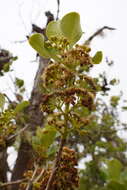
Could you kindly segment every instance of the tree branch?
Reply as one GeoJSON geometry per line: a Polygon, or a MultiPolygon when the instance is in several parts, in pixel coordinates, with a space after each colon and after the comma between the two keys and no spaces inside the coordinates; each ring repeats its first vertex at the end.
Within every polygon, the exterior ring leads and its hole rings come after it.
{"type": "MultiPolygon", "coordinates": [[[[23,39],[25,40],[14,41],[13,43],[24,43],[28,41],[27,39],[23,39]]],[[[27,37],[26,36],[26,38],[27,38],[27,37]]]]}
{"type": "Polygon", "coordinates": [[[20,179],[20,180],[8,182],[4,183],[0,183],[0,187],[4,187],[7,186],[21,183],[26,181],[26,179],[20,179]]]}
{"type": "Polygon", "coordinates": [[[34,181],[34,183],[38,182],[40,178],[41,178],[45,171],[45,169],[42,169],[40,173],[36,178],[34,181]]]}
{"type": "Polygon", "coordinates": [[[12,104],[12,102],[11,99],[8,97],[9,96],[4,93],[3,95],[5,96],[10,104],[12,104]]]}
{"type": "Polygon", "coordinates": [[[17,136],[19,135],[26,130],[29,126],[30,125],[26,125],[26,126],[13,135],[12,135],[7,138],[7,142],[8,142],[13,139],[17,136]]]}
{"type": "MultiPolygon", "coordinates": [[[[30,100],[30,105],[27,110],[27,114],[29,119],[26,124],[31,128],[28,129],[35,133],[36,129],[37,126],[43,126],[43,114],[41,110],[40,109],[40,100],[42,96],[42,93],[39,87],[42,81],[41,76],[43,72],[44,69],[49,61],[49,59],[46,59],[42,57],[40,57],[38,70],[37,71],[34,81],[33,89],[32,90],[30,100]]],[[[24,173],[28,168],[27,167],[29,161],[30,161],[32,154],[32,150],[33,152],[32,146],[25,140],[27,139],[22,138],[21,141],[20,148],[19,146],[18,154],[15,165],[13,170],[11,179],[12,181],[17,180],[22,178],[24,173]]],[[[47,19],[47,23],[54,19],[53,15],[49,12],[46,12],[47,19]]],[[[18,184],[14,184],[16,185],[12,187],[11,190],[20,188],[18,184]]]]}
{"type": "Polygon", "coordinates": [[[86,40],[84,44],[89,45],[93,39],[99,35],[101,35],[103,31],[107,29],[108,30],[116,30],[116,29],[111,27],[105,26],[99,29],[94,33],[86,40]]]}
{"type": "Polygon", "coordinates": [[[56,20],[60,19],[59,18],[60,6],[60,0],[57,0],[57,13],[56,20]]]}
{"type": "Polygon", "coordinates": [[[36,174],[39,166],[37,165],[36,164],[35,169],[31,178],[28,183],[27,188],[26,186],[26,190],[31,190],[32,188],[33,182],[36,174]]]}

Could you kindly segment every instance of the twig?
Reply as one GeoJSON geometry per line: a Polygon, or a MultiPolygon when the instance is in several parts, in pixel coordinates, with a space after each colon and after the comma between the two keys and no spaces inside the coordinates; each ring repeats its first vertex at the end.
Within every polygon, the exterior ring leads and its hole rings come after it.
{"type": "MultiPolygon", "coordinates": [[[[19,7],[18,14],[18,15],[21,21],[21,24],[25,27],[23,28],[27,31],[25,32],[28,32],[27,26],[24,19],[23,18],[22,13],[22,9],[24,2],[20,2],[22,3],[18,3],[18,9],[19,7]]],[[[18,1],[17,0],[17,2],[18,2],[18,1]]]]}
{"type": "Polygon", "coordinates": [[[99,29],[94,33],[86,40],[84,44],[90,44],[93,39],[102,33],[105,29],[110,30],[116,30],[116,29],[111,27],[105,26],[99,29]]]}
{"type": "Polygon", "coordinates": [[[46,11],[45,14],[46,18],[47,16],[47,21],[46,25],[47,27],[48,23],[54,20],[54,16],[50,11],[46,11]]]}
{"type": "Polygon", "coordinates": [[[8,137],[7,141],[10,141],[11,140],[23,132],[28,128],[28,125],[26,126],[20,130],[15,134],[10,136],[11,137],[8,137]]]}
{"type": "Polygon", "coordinates": [[[27,39],[23,39],[25,40],[14,41],[13,43],[24,43],[28,41],[27,39]]]}
{"type": "Polygon", "coordinates": [[[45,170],[46,169],[42,169],[40,173],[34,181],[34,183],[38,182],[42,175],[44,174],[45,170]]]}
{"type": "Polygon", "coordinates": [[[18,184],[23,182],[27,180],[25,179],[20,179],[20,180],[8,182],[6,183],[2,183],[1,182],[0,187],[5,187],[6,186],[18,184]]]}
{"type": "Polygon", "coordinates": [[[37,165],[36,164],[35,169],[31,178],[28,183],[27,188],[26,186],[26,190],[30,190],[32,186],[35,176],[37,172],[39,166],[37,165]]]}
{"type": "Polygon", "coordinates": [[[60,144],[59,150],[57,154],[56,158],[54,162],[54,164],[51,175],[50,176],[45,190],[47,190],[51,189],[51,186],[54,178],[56,174],[56,172],[59,166],[62,152],[62,150],[66,140],[66,138],[62,138],[60,144]]]}
{"type": "Polygon", "coordinates": [[[59,18],[60,6],[60,0],[57,0],[57,13],[56,20],[60,19],[59,18]]]}
{"type": "Polygon", "coordinates": [[[8,56],[4,57],[0,57],[0,64],[8,63],[12,58],[13,60],[13,57],[11,56],[8,56]]]}
{"type": "Polygon", "coordinates": [[[4,93],[3,95],[5,96],[10,104],[12,103],[12,100],[8,97],[9,96],[4,93]]]}

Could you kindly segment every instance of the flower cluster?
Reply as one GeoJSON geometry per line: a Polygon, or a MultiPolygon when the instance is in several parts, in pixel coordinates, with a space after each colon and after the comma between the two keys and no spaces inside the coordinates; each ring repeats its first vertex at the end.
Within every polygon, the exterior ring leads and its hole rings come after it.
{"type": "MultiPolygon", "coordinates": [[[[57,168],[56,175],[53,181],[51,188],[53,190],[60,190],[58,189],[65,190],[73,190],[78,187],[79,184],[78,169],[76,168],[77,164],[77,160],[75,151],[67,147],[63,147],[63,149],[60,161],[59,167],[57,168]]],[[[39,168],[36,173],[35,180],[34,182],[33,180],[32,190],[45,190],[48,180],[52,172],[52,169],[50,168],[43,170],[43,173],[42,170],[42,168],[39,168]],[[42,175],[43,176],[40,176],[41,172],[42,172],[42,175]],[[36,180],[37,179],[39,180],[36,180]]],[[[22,183],[20,186],[20,190],[25,190],[28,183],[32,177],[34,171],[32,170],[28,170],[24,175],[28,182],[22,183]]]]}
{"type": "Polygon", "coordinates": [[[12,110],[7,110],[2,113],[0,113],[0,149],[4,148],[5,147],[7,146],[5,145],[10,145],[6,143],[11,143],[11,144],[13,143],[8,140],[11,135],[15,133],[16,129],[16,127],[14,119],[14,114],[12,110]]]}
{"type": "Polygon", "coordinates": [[[50,62],[48,66],[46,67],[42,76],[43,83],[42,85],[46,92],[42,95],[41,104],[41,110],[47,114],[47,120],[48,124],[53,125],[61,133],[66,126],[65,118],[67,114],[68,122],[68,129],[75,130],[82,128],[86,125],[86,123],[90,122],[89,116],[94,109],[95,111],[95,107],[94,100],[96,95],[97,87],[96,83],[95,83],[94,79],[88,76],[87,72],[93,65],[91,56],[89,55],[90,49],[86,46],[81,46],[77,45],[69,50],[64,52],[62,55],[61,61],[57,62],[50,62]],[[84,110],[88,110],[86,116],[84,110]],[[59,115],[56,116],[56,113],[59,113],[59,115]],[[66,109],[68,106],[68,110],[66,109]]]}

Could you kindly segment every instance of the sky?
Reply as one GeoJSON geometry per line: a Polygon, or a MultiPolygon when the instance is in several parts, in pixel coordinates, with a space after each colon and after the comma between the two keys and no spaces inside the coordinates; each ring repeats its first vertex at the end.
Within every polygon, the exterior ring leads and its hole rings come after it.
{"type": "MultiPolygon", "coordinates": [[[[99,28],[105,26],[109,26],[117,29],[114,31],[106,31],[103,39],[99,37],[93,40],[91,45],[92,49],[92,54],[99,50],[103,51],[104,58],[102,63],[96,67],[96,72],[107,70],[107,74],[109,78],[115,77],[120,79],[120,87],[115,88],[113,92],[118,95],[121,89],[124,93],[125,100],[127,95],[127,41],[127,24],[126,20],[127,16],[127,0],[60,0],[60,12],[59,16],[60,18],[69,12],[75,11],[79,13],[81,18],[81,23],[84,34],[81,41],[82,42],[90,36],[94,32],[99,28]],[[107,68],[105,61],[106,56],[116,64],[111,68],[107,68]]],[[[30,47],[27,41],[23,43],[19,42],[26,39],[26,35],[29,35],[31,31],[31,25],[32,23],[36,24],[41,27],[44,27],[46,22],[46,18],[44,14],[45,11],[50,10],[56,17],[57,4],[57,0],[0,0],[0,48],[4,48],[12,52],[14,56],[18,56],[18,59],[13,65],[14,72],[10,74],[6,74],[5,77],[0,77],[0,92],[7,92],[13,100],[14,98],[14,89],[13,84],[14,76],[24,79],[27,91],[26,97],[30,95],[30,92],[32,88],[34,78],[37,70],[38,64],[36,61],[36,54],[34,50],[30,47]]],[[[10,163],[14,163],[12,161],[16,155],[12,149],[9,151],[13,153],[9,156],[10,163]]]]}

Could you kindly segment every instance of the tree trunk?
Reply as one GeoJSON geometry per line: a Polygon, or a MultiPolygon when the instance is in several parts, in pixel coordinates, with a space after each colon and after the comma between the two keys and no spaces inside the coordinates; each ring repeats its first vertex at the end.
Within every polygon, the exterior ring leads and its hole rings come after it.
{"type": "MultiPolygon", "coordinates": [[[[30,105],[27,111],[28,116],[30,119],[29,118],[29,123],[25,123],[29,126],[28,130],[30,129],[34,133],[36,129],[37,126],[42,126],[43,124],[43,114],[40,110],[40,99],[42,95],[42,91],[41,93],[39,86],[41,81],[41,76],[43,72],[43,71],[47,64],[49,60],[44,58],[40,57],[39,66],[34,82],[33,90],[32,91],[30,101],[30,105]]],[[[18,152],[17,160],[16,161],[13,171],[11,181],[13,181],[24,178],[23,177],[23,173],[26,171],[28,163],[32,156],[32,148],[28,142],[26,140],[24,143],[24,139],[22,139],[18,152]]],[[[19,186],[19,184],[16,184],[11,187],[11,190],[18,190],[19,186]]]]}
{"type": "MultiPolygon", "coordinates": [[[[0,153],[0,182],[4,182],[3,183],[7,181],[7,173],[8,169],[7,158],[7,149],[3,149],[5,150],[1,150],[0,153]]],[[[1,189],[0,190],[7,190],[7,188],[6,187],[4,187],[1,189]]]]}

